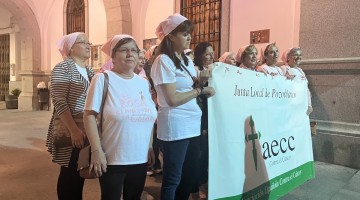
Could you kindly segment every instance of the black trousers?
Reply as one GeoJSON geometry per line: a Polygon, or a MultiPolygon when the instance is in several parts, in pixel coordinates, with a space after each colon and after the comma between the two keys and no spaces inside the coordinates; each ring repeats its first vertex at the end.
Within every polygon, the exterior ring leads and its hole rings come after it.
{"type": "Polygon", "coordinates": [[[141,195],[144,188],[146,177],[147,167],[147,163],[142,164],[130,165],[107,165],[107,172],[99,178],[101,190],[101,200],[120,200],[121,194],[123,189],[123,200],[140,200],[141,195]]]}
{"type": "Polygon", "coordinates": [[[70,160],[69,165],[68,167],[61,166],[57,184],[57,191],[58,199],[61,200],[82,200],[82,195],[84,182],[84,178],[80,177],[78,172],[77,169],[77,163],[79,155],[80,149],[74,148],[73,148],[70,160]]]}

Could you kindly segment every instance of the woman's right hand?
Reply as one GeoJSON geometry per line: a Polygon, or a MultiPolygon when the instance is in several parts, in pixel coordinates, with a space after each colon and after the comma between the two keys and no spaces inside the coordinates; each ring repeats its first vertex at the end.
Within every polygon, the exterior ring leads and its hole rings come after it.
{"type": "Polygon", "coordinates": [[[205,68],[201,71],[200,71],[198,79],[200,87],[201,86],[205,85],[205,84],[209,79],[211,75],[211,70],[210,70],[206,68],[205,68]]]}
{"type": "Polygon", "coordinates": [[[213,87],[204,87],[201,92],[201,94],[206,95],[204,96],[210,97],[214,95],[215,95],[215,91],[213,87]]]}
{"type": "Polygon", "coordinates": [[[77,126],[72,130],[70,131],[71,135],[72,145],[75,149],[76,148],[82,149],[84,147],[84,143],[86,136],[84,132],[78,127],[77,126]]]}
{"type": "Polygon", "coordinates": [[[105,154],[101,148],[100,150],[98,150],[92,151],[91,158],[91,162],[89,167],[89,171],[90,173],[93,169],[97,177],[101,177],[103,173],[106,173],[107,166],[107,162],[105,154]]]}
{"type": "Polygon", "coordinates": [[[287,79],[292,80],[295,78],[295,75],[289,73],[289,71],[286,71],[285,76],[287,79]]]}

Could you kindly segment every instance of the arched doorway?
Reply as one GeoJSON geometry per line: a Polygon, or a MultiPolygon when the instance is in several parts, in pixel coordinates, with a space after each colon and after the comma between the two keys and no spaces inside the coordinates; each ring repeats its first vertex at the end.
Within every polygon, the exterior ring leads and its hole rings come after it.
{"type": "Polygon", "coordinates": [[[0,1],[0,7],[2,7],[9,11],[13,16],[14,27],[10,34],[12,44],[10,48],[15,48],[14,53],[15,51],[14,59],[11,61],[15,68],[15,76],[11,77],[11,80],[9,84],[9,89],[19,88],[22,92],[19,98],[19,110],[35,110],[38,106],[37,104],[36,85],[39,79],[41,79],[44,73],[40,71],[41,67],[41,36],[39,26],[33,11],[32,9],[25,0],[13,0],[11,1],[0,1]]]}

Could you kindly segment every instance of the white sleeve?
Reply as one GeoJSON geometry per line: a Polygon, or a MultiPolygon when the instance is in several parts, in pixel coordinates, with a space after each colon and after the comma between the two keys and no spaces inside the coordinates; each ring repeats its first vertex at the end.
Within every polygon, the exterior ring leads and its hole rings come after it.
{"type": "Polygon", "coordinates": [[[151,77],[153,81],[155,86],[158,85],[168,83],[175,83],[176,81],[176,77],[175,72],[176,68],[173,62],[168,56],[164,55],[159,55],[157,59],[154,62],[151,69],[151,77]]]}
{"type": "Polygon", "coordinates": [[[96,74],[92,79],[88,92],[86,99],[85,106],[85,110],[91,110],[97,112],[95,113],[99,113],[102,99],[103,94],[104,80],[104,74],[100,73],[98,74],[96,74]]]}

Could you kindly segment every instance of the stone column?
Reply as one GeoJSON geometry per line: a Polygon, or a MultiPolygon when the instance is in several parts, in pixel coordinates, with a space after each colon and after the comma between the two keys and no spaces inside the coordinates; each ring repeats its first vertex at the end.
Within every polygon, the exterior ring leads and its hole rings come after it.
{"type": "MultiPolygon", "coordinates": [[[[19,97],[18,104],[19,102],[18,109],[22,111],[30,111],[39,109],[38,100],[37,90],[36,85],[41,81],[49,82],[49,78],[48,74],[40,70],[40,60],[36,59],[38,52],[34,52],[34,49],[39,49],[41,44],[35,44],[32,37],[28,35],[21,34],[21,41],[20,45],[21,53],[21,70],[19,74],[21,77],[21,88],[22,92],[19,97]],[[34,45],[38,48],[34,48],[34,45]]],[[[27,31],[22,31],[25,32],[27,31]]]]}
{"type": "Polygon", "coordinates": [[[19,73],[20,73],[21,66],[20,55],[21,55],[20,50],[20,38],[19,29],[17,24],[13,17],[12,16],[11,20],[13,24],[13,27],[10,34],[10,73],[9,90],[10,92],[15,89],[17,88],[21,90],[21,77],[19,73]]]}
{"type": "Polygon", "coordinates": [[[309,0],[301,0],[301,11],[299,43],[302,49],[303,57],[302,67],[307,75],[309,82],[309,87],[312,94],[312,100],[314,111],[310,116],[312,120],[317,121],[317,135],[313,137],[314,158],[320,161],[347,166],[354,168],[360,168],[360,60],[360,53],[359,49],[360,43],[359,37],[360,33],[360,24],[355,19],[360,19],[360,13],[357,11],[360,6],[360,1],[356,0],[332,0],[334,1],[320,0],[315,1],[309,0]]]}

